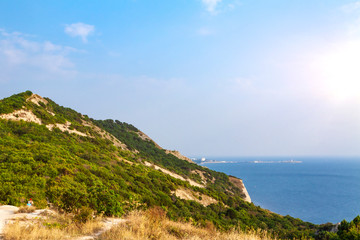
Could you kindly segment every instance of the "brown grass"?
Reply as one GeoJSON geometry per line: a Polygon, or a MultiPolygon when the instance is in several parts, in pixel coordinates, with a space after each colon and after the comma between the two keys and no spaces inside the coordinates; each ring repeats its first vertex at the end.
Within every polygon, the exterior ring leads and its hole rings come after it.
{"type": "Polygon", "coordinates": [[[86,235],[91,235],[100,230],[103,225],[99,219],[90,220],[84,223],[75,220],[74,215],[70,214],[44,214],[39,218],[30,220],[20,219],[12,223],[6,225],[4,230],[3,237],[4,240],[47,240],[70,239],[77,236],[86,235]]]}
{"type": "Polygon", "coordinates": [[[31,213],[35,211],[37,209],[33,206],[21,206],[16,213],[31,213]]]}
{"type": "Polygon", "coordinates": [[[132,212],[126,219],[127,221],[118,225],[103,233],[99,238],[101,240],[198,240],[202,239],[211,240],[269,240],[273,238],[268,237],[267,232],[253,232],[245,233],[235,230],[227,232],[220,232],[216,230],[213,224],[209,222],[205,228],[196,227],[189,223],[174,222],[167,219],[164,212],[159,208],[154,208],[145,212],[137,211],[132,212]]]}
{"type": "MultiPolygon", "coordinates": [[[[159,206],[145,211],[134,211],[127,216],[124,222],[122,222],[101,234],[97,239],[100,240],[200,240],[204,239],[209,240],[268,240],[272,239],[266,232],[254,231],[245,233],[237,230],[233,230],[226,232],[221,232],[217,230],[211,222],[207,222],[206,226],[202,228],[193,225],[189,223],[171,221],[166,217],[166,213],[159,206]]],[[[74,239],[85,235],[90,236],[102,229],[103,225],[99,219],[91,220],[84,223],[76,220],[77,218],[72,214],[59,214],[52,211],[47,213],[43,213],[40,218],[31,220],[20,219],[11,224],[6,225],[3,236],[3,240],[51,240],[74,239]]]]}

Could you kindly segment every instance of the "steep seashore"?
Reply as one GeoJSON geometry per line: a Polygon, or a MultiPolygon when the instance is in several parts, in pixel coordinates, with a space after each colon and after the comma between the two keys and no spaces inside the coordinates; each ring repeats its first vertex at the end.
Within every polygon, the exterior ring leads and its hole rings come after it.
{"type": "Polygon", "coordinates": [[[29,198],[33,198],[37,207],[54,206],[65,211],[77,213],[84,207],[91,209],[97,214],[103,214],[107,216],[121,216],[134,210],[143,209],[159,206],[166,211],[168,217],[173,220],[180,220],[203,226],[211,222],[218,228],[224,230],[236,227],[244,230],[252,228],[266,230],[278,236],[286,238],[296,238],[300,236],[314,236],[317,226],[288,216],[281,216],[253,205],[241,180],[200,166],[183,157],[177,152],[164,150],[149,137],[132,125],[115,120],[94,120],[69,108],[61,107],[48,98],[43,98],[29,91],[0,100],[0,204],[24,205],[29,198]]]}
{"type": "Polygon", "coordinates": [[[244,200],[250,203],[252,202],[251,199],[250,195],[249,195],[247,190],[242,180],[233,176],[229,176],[229,179],[231,183],[232,183],[240,189],[242,190],[245,195],[245,196],[244,200]]]}

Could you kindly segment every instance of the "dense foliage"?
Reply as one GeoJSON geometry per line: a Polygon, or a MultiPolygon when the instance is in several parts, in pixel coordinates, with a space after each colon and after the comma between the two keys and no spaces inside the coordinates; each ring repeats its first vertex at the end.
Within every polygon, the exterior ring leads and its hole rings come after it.
{"type": "Polygon", "coordinates": [[[320,232],[317,237],[318,239],[335,240],[360,240],[360,216],[356,216],[352,221],[348,222],[345,220],[342,221],[338,227],[337,231],[333,230],[334,226],[332,224],[326,225],[320,227],[320,232]]]}
{"type": "MultiPolygon", "coordinates": [[[[205,168],[193,163],[181,160],[171,154],[167,154],[165,150],[156,145],[152,140],[143,140],[139,135],[141,132],[132,125],[118,121],[108,120],[96,120],[95,123],[102,128],[112,134],[122,142],[126,144],[130,149],[139,151],[139,155],[141,158],[166,168],[186,178],[190,178],[197,182],[201,183],[201,177],[196,172],[196,170],[201,170],[209,182],[214,178],[215,182],[207,187],[208,189],[219,192],[232,191],[235,195],[244,197],[243,193],[230,182],[228,175],[205,168]]],[[[229,199],[227,194],[218,195],[222,201],[227,202],[229,199]]]]}
{"type": "Polygon", "coordinates": [[[289,238],[315,237],[318,226],[287,216],[281,216],[242,200],[241,190],[229,182],[229,176],[179,159],[160,148],[151,140],[143,140],[139,135],[140,131],[132,125],[112,120],[98,121],[92,120],[71,109],[62,107],[47,98],[48,104],[37,105],[25,100],[32,92],[25,92],[0,101],[0,112],[4,113],[21,108],[17,103],[20,102],[40,118],[44,124],[70,122],[73,128],[85,133],[88,137],[63,132],[56,128],[51,131],[43,125],[21,121],[11,121],[0,119],[0,204],[22,205],[26,203],[27,199],[32,198],[38,207],[44,207],[50,204],[67,211],[77,211],[85,206],[107,215],[119,216],[133,209],[145,209],[152,206],[161,206],[172,220],[180,219],[202,225],[210,221],[221,230],[236,227],[243,229],[264,229],[280,237],[289,238]],[[172,191],[180,187],[186,188],[208,195],[220,202],[206,207],[194,201],[186,201],[175,196],[172,191]],[[203,171],[205,177],[209,180],[206,188],[192,187],[188,182],[179,180],[152,168],[144,166],[143,161],[152,162],[156,164],[200,183],[202,178],[195,171],[203,171]],[[115,146],[111,141],[104,138],[90,127],[83,124],[84,121],[91,122],[111,133],[128,147],[128,151],[115,146]]]}
{"type": "Polygon", "coordinates": [[[32,92],[30,91],[26,91],[26,92],[14,95],[11,96],[0,101],[0,114],[4,114],[13,112],[14,110],[18,110],[22,108],[24,105],[26,101],[26,99],[32,95],[32,92]]]}

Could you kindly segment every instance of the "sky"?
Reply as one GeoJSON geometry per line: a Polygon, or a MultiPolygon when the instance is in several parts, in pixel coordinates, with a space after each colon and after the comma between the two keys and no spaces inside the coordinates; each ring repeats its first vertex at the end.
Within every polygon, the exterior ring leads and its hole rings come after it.
{"type": "Polygon", "coordinates": [[[316,0],[289,1],[281,0],[150,0],[86,1],[2,0],[0,4],[0,99],[28,90],[53,100],[63,106],[70,107],[95,119],[115,119],[132,124],[147,134],[164,148],[179,151],[187,156],[360,156],[360,1],[316,0]]]}

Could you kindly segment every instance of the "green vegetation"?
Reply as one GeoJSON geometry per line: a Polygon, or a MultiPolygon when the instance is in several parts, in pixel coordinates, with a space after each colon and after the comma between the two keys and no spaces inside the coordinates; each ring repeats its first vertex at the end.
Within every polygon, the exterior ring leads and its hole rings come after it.
{"type": "MultiPolygon", "coordinates": [[[[230,184],[229,178],[226,174],[210,170],[210,169],[202,167],[196,164],[181,160],[171,154],[167,154],[164,149],[159,148],[152,140],[143,140],[139,135],[141,132],[132,125],[118,121],[108,120],[94,120],[94,123],[113,135],[128,146],[130,150],[138,150],[140,158],[166,168],[176,173],[185,177],[201,183],[201,177],[193,171],[198,170],[203,172],[208,181],[211,181],[214,177],[215,183],[208,186],[209,192],[223,192],[230,191],[240,197],[244,197],[243,193],[231,183],[230,184]]],[[[225,194],[214,196],[214,197],[228,204],[229,196],[225,194]]]]}
{"type": "Polygon", "coordinates": [[[13,112],[13,111],[21,109],[24,105],[26,101],[26,99],[32,95],[32,92],[30,91],[26,91],[26,92],[14,95],[11,96],[0,101],[0,114],[5,114],[13,112]]]}
{"type": "Polygon", "coordinates": [[[0,204],[24,205],[29,198],[33,199],[37,207],[44,207],[50,204],[69,212],[80,212],[84,209],[91,210],[110,216],[120,216],[135,209],[147,209],[154,206],[161,206],[171,220],[184,220],[199,226],[205,226],[209,221],[222,231],[237,228],[242,230],[261,229],[281,238],[315,238],[319,226],[286,216],[282,216],[243,201],[242,191],[231,183],[228,176],[179,159],[160,148],[151,140],[143,140],[139,135],[140,131],[130,124],[111,120],[99,121],[91,119],[71,109],[62,107],[47,98],[48,104],[37,105],[25,99],[32,94],[28,91],[0,101],[0,113],[9,113],[24,106],[41,119],[43,124],[65,123],[70,122],[72,128],[87,134],[87,137],[74,134],[55,128],[51,131],[44,125],[22,121],[11,121],[0,119],[0,204]],[[188,188],[216,199],[219,203],[205,207],[197,202],[182,200],[171,192],[181,187],[188,188]],[[148,161],[188,178],[201,183],[201,176],[195,171],[202,171],[207,181],[206,188],[193,187],[188,182],[179,180],[152,168],[144,166],[144,161],[148,161]],[[83,122],[92,123],[110,133],[127,146],[127,150],[115,147],[111,141],[101,137],[100,133],[83,122]]]}
{"type": "Polygon", "coordinates": [[[317,237],[317,239],[336,240],[360,240],[360,216],[356,216],[351,222],[347,222],[346,220],[343,220],[338,227],[338,231],[336,232],[332,232],[333,225],[331,224],[327,224],[320,227],[320,232],[317,237]]]}

